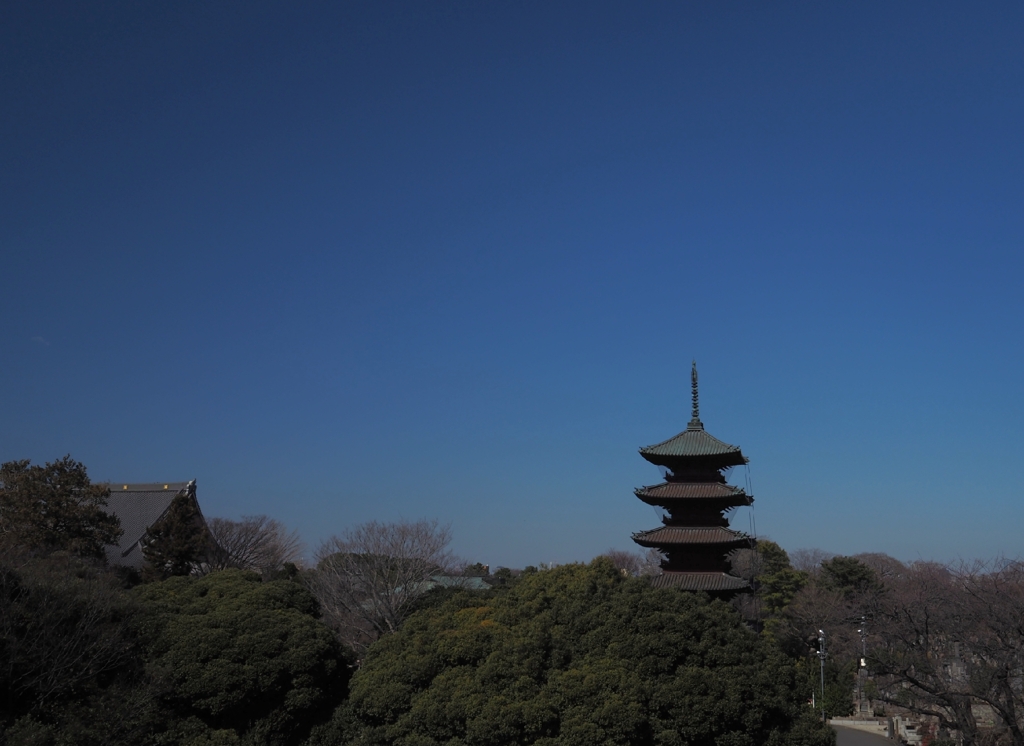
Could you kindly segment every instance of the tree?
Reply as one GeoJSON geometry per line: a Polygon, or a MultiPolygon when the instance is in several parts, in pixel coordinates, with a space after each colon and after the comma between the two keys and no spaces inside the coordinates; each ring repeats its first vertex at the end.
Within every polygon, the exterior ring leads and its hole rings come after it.
{"type": "Polygon", "coordinates": [[[346,643],[363,651],[376,639],[397,630],[415,598],[425,591],[432,576],[453,571],[456,562],[448,548],[451,537],[450,527],[434,521],[421,520],[416,522],[379,523],[375,521],[358,526],[323,542],[316,552],[318,563],[308,580],[311,589],[323,608],[325,617],[346,643]]]}
{"type": "Polygon", "coordinates": [[[997,738],[1018,746],[1024,746],[1024,690],[1020,687],[1024,668],[1024,566],[1016,561],[988,567],[974,563],[951,568],[933,563],[913,563],[894,581],[892,598],[878,607],[867,660],[875,674],[879,698],[922,714],[937,717],[940,727],[955,728],[965,746],[997,738]],[[990,707],[1000,725],[986,730],[978,721],[977,704],[990,707]]]}
{"type": "Polygon", "coordinates": [[[146,562],[142,577],[148,581],[164,579],[174,576],[189,575],[206,559],[210,543],[209,536],[193,491],[187,489],[176,495],[165,513],[154,525],[149,527],[142,551],[146,562]]]}
{"type": "Polygon", "coordinates": [[[829,716],[851,714],[861,651],[860,633],[865,617],[871,617],[886,598],[888,591],[872,567],[856,558],[838,556],[818,561],[814,573],[802,573],[798,571],[780,572],[762,587],[765,608],[774,607],[765,627],[800,665],[804,675],[803,688],[809,693],[814,692],[820,697],[819,631],[825,631],[827,657],[824,668],[825,682],[824,707],[829,716]]]}
{"type": "Polygon", "coordinates": [[[16,548],[36,552],[66,551],[80,556],[103,558],[105,546],[116,543],[122,532],[118,519],[104,510],[109,494],[109,488],[91,483],[84,465],[66,456],[42,466],[32,466],[29,460],[7,462],[0,466],[0,541],[9,551],[16,548]]]}
{"type": "Polygon", "coordinates": [[[817,573],[822,563],[836,555],[817,548],[810,548],[808,549],[799,549],[792,552],[791,557],[792,564],[795,569],[813,575],[817,573]]]}
{"type": "Polygon", "coordinates": [[[848,598],[858,595],[872,594],[880,592],[883,587],[876,572],[865,563],[853,557],[837,556],[821,563],[821,581],[826,588],[840,592],[844,597],[848,598]]]}
{"type": "Polygon", "coordinates": [[[878,580],[884,584],[896,579],[906,572],[906,565],[900,561],[884,553],[860,553],[852,557],[861,562],[873,570],[878,580]]]}
{"type": "Polygon", "coordinates": [[[161,699],[177,713],[179,735],[173,742],[184,742],[186,733],[197,730],[219,743],[237,742],[240,737],[247,743],[279,745],[299,743],[319,716],[329,717],[330,710],[343,694],[349,671],[343,651],[330,630],[317,619],[317,601],[297,582],[286,580],[264,582],[254,573],[231,569],[201,577],[173,577],[165,581],[140,586],[133,591],[144,609],[140,629],[146,644],[147,670],[152,679],[162,685],[161,699]]]}
{"type": "Polygon", "coordinates": [[[302,543],[296,531],[288,532],[284,524],[265,515],[245,516],[239,521],[222,518],[212,518],[207,524],[212,540],[208,561],[210,569],[224,569],[232,567],[259,572],[265,576],[282,568],[287,563],[295,563],[301,558],[302,543]]]}
{"type": "Polygon", "coordinates": [[[95,694],[131,669],[136,647],[129,627],[135,613],[134,606],[122,591],[114,576],[95,561],[63,552],[55,552],[45,557],[23,560],[16,566],[6,563],[0,566],[0,727],[5,721],[28,718],[42,727],[62,719],[81,701],[95,694]]]}
{"type": "Polygon", "coordinates": [[[763,614],[773,621],[793,601],[797,594],[809,581],[809,574],[792,568],[787,552],[775,542],[760,538],[753,553],[755,564],[753,578],[757,596],[761,603],[763,614]]]}
{"type": "Polygon", "coordinates": [[[642,579],[626,577],[605,557],[586,565],[569,565],[525,575],[509,590],[483,600],[466,593],[410,617],[397,633],[381,639],[371,648],[331,726],[315,731],[309,743],[414,744],[535,744],[539,746],[607,744],[745,744],[825,746],[834,742],[831,731],[818,722],[795,689],[795,667],[770,643],[749,630],[726,604],[693,594],[654,589],[642,579]]]}

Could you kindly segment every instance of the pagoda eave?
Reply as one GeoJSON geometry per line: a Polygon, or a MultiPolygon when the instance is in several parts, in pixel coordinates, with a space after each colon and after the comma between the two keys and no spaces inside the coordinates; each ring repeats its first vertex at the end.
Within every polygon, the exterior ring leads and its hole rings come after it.
{"type": "Polygon", "coordinates": [[[754,498],[741,489],[720,483],[711,482],[705,483],[689,483],[668,482],[657,485],[634,489],[635,496],[647,504],[665,507],[688,504],[694,501],[700,501],[706,504],[727,508],[751,505],[754,498]]]}
{"type": "Polygon", "coordinates": [[[747,462],[739,447],[728,444],[716,438],[705,431],[702,425],[698,426],[691,425],[684,431],[660,443],[638,449],[642,457],[653,463],[661,465],[660,460],[713,460],[717,462],[731,462],[731,465],[741,465],[747,462]]]}
{"type": "Polygon", "coordinates": [[[717,470],[748,464],[748,459],[740,453],[728,453],[696,456],[655,453],[645,453],[642,449],[639,454],[650,463],[675,471],[698,463],[707,468],[717,470]]]}
{"type": "Polygon", "coordinates": [[[745,534],[720,527],[692,527],[665,526],[631,535],[633,541],[642,546],[650,548],[667,548],[693,546],[715,547],[726,551],[737,548],[751,548],[753,540],[745,534]]]}
{"type": "MultiPolygon", "coordinates": [[[[697,500],[690,500],[683,498],[661,498],[646,496],[638,493],[637,497],[643,502],[649,505],[666,509],[670,512],[686,505],[697,502],[697,500]]],[[[699,502],[703,505],[707,505],[719,510],[728,510],[733,508],[750,506],[753,501],[751,497],[745,500],[727,499],[701,499],[699,502]]]]}
{"type": "Polygon", "coordinates": [[[722,572],[666,572],[661,575],[652,577],[651,585],[656,588],[672,588],[690,591],[703,591],[711,593],[733,593],[750,589],[749,581],[722,572]]]}

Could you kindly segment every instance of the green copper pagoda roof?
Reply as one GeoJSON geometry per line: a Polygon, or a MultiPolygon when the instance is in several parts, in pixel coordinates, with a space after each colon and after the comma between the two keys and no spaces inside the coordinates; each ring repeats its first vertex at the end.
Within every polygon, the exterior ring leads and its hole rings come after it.
{"type": "Polygon", "coordinates": [[[649,460],[648,456],[661,457],[692,457],[731,456],[736,465],[741,465],[747,462],[739,447],[725,443],[704,431],[703,426],[700,422],[696,428],[692,423],[686,430],[669,439],[657,444],[641,448],[640,454],[649,460]]]}
{"type": "Polygon", "coordinates": [[[639,453],[647,460],[658,465],[671,466],[665,459],[673,461],[680,458],[710,459],[719,467],[739,465],[747,463],[738,446],[730,445],[708,434],[699,418],[699,409],[696,365],[694,362],[691,373],[692,395],[692,417],[686,430],[673,437],[659,443],[641,448],[639,453]]]}

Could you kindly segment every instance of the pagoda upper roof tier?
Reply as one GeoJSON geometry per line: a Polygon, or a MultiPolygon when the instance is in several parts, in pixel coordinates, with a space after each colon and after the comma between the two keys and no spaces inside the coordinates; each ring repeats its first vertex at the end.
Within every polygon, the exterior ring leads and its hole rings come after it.
{"type": "Polygon", "coordinates": [[[658,528],[633,534],[632,539],[641,546],[655,548],[690,545],[712,545],[724,548],[750,547],[753,540],[746,534],[722,527],[703,527],[663,526],[658,528]]]}
{"type": "Polygon", "coordinates": [[[634,491],[637,497],[648,504],[657,505],[664,505],[680,500],[712,500],[730,505],[750,505],[753,501],[753,497],[747,494],[743,489],[720,482],[667,482],[656,485],[639,488],[634,491]]]}
{"type": "Polygon", "coordinates": [[[687,429],[673,437],[657,444],[640,448],[640,454],[649,462],[670,468],[682,460],[695,460],[712,462],[716,468],[746,464],[747,460],[743,455],[739,447],[728,444],[707,433],[699,421],[691,421],[687,429]]]}
{"type": "Polygon", "coordinates": [[[715,592],[726,591],[736,591],[749,589],[749,583],[742,579],[722,572],[666,572],[661,575],[652,577],[651,583],[654,588],[677,588],[682,590],[715,592]]]}

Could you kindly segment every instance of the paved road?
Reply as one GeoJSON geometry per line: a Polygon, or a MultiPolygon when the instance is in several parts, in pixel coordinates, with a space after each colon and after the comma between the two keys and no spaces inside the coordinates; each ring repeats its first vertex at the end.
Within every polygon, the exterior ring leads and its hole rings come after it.
{"type": "Polygon", "coordinates": [[[833,725],[833,729],[837,732],[837,746],[894,746],[895,742],[890,740],[883,736],[863,731],[857,729],[833,725]]]}

